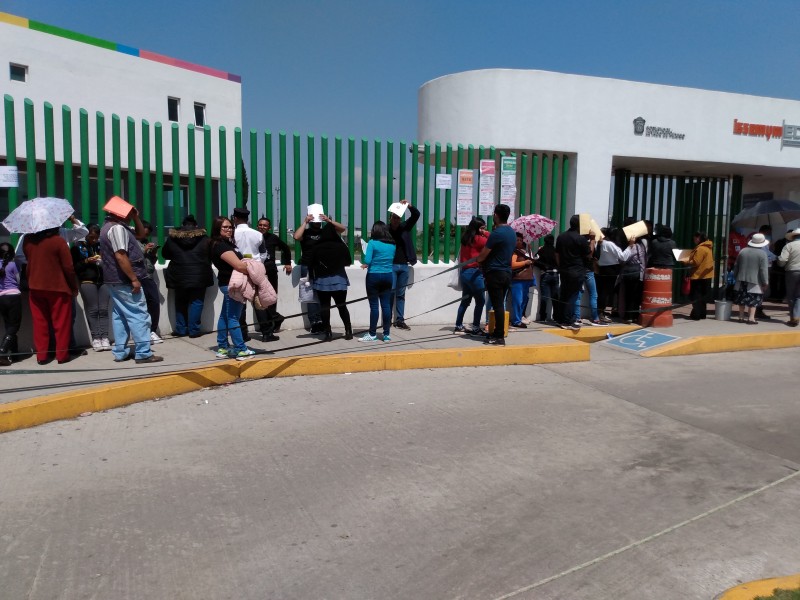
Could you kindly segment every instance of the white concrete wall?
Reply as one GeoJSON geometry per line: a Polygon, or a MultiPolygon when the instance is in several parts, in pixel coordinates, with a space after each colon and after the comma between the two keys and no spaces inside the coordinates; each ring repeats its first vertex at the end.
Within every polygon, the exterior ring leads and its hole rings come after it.
{"type": "MultiPolygon", "coordinates": [[[[171,132],[167,109],[167,97],[176,97],[181,99],[180,125],[181,171],[187,172],[187,124],[194,122],[194,102],[206,104],[206,119],[212,130],[212,169],[214,178],[219,175],[218,126],[226,126],[229,149],[227,160],[229,174],[233,172],[233,128],[241,125],[241,83],[141,58],[9,24],[0,21],[0,92],[14,97],[17,155],[25,156],[24,99],[29,97],[34,103],[36,122],[36,155],[39,160],[45,159],[44,120],[44,101],[52,102],[54,111],[56,161],[63,161],[61,105],[67,105],[72,111],[73,161],[77,164],[80,159],[78,111],[82,108],[89,112],[90,161],[96,165],[96,111],[103,112],[106,122],[106,164],[111,165],[111,128],[112,114],[120,115],[122,164],[127,166],[127,116],[136,119],[137,167],[141,169],[141,119],[150,122],[151,166],[154,160],[154,124],[159,121],[163,126],[164,171],[172,173],[171,132]],[[9,80],[9,63],[28,65],[28,79],[25,83],[9,80]]],[[[202,129],[195,133],[197,175],[204,174],[202,129]]],[[[5,140],[5,121],[0,118],[0,140],[5,140]]],[[[5,142],[1,146],[5,155],[5,142]]]]}
{"type": "Polygon", "coordinates": [[[490,69],[452,74],[425,83],[419,91],[418,138],[468,144],[578,154],[572,166],[576,171],[573,202],[575,212],[590,212],[599,220],[607,216],[612,163],[615,156],[797,168],[800,163],[800,148],[780,148],[780,140],[733,135],[733,120],[771,125],[800,124],[800,102],[796,101],[533,70],[490,69]],[[667,127],[686,136],[684,140],[666,139],[634,135],[633,119],[642,116],[648,126],[667,127]]]}

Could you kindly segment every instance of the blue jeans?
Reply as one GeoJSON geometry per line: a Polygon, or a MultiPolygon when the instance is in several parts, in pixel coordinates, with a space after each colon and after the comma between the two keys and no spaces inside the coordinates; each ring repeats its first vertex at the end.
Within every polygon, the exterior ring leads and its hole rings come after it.
{"type": "MultiPolygon", "coordinates": [[[[315,325],[322,324],[321,308],[319,303],[315,302],[316,303],[306,303],[309,322],[312,326],[315,325]]],[[[308,267],[305,265],[300,265],[300,271],[301,277],[308,277],[308,267]]]]}
{"type": "Polygon", "coordinates": [[[394,273],[368,273],[366,277],[366,289],[370,310],[370,319],[369,334],[376,336],[378,317],[378,311],[379,303],[382,316],[383,335],[389,335],[390,331],[392,310],[391,305],[392,290],[394,277],[394,273]]]}
{"type": "MultiPolygon", "coordinates": [[[[587,272],[584,284],[584,289],[589,295],[591,314],[592,321],[597,321],[599,318],[598,307],[597,303],[598,297],[594,271],[587,272]]],[[[579,292],[575,304],[575,321],[581,321],[581,302],[582,292],[579,292]]]]}
{"type": "Polygon", "coordinates": [[[511,305],[510,324],[515,325],[520,324],[525,314],[528,302],[530,289],[534,284],[534,280],[512,280],[511,285],[511,305]]]}
{"type": "Polygon", "coordinates": [[[405,295],[409,278],[410,265],[406,264],[393,264],[393,281],[392,285],[394,292],[391,296],[391,306],[396,308],[396,322],[400,322],[404,321],[405,295]]]}
{"type": "Polygon", "coordinates": [[[228,338],[229,334],[233,345],[232,350],[235,352],[240,352],[247,349],[244,342],[242,331],[240,327],[239,320],[244,304],[231,299],[228,294],[228,286],[220,286],[219,289],[223,296],[222,309],[217,324],[217,338],[218,348],[224,350],[229,349],[228,338]]]}
{"type": "Polygon", "coordinates": [[[201,320],[204,306],[205,288],[179,288],[174,290],[175,298],[175,332],[180,335],[200,335],[201,331],[201,320]]]}
{"type": "Polygon", "coordinates": [[[554,320],[555,308],[554,302],[558,299],[560,291],[559,274],[556,272],[542,272],[539,285],[539,298],[538,321],[554,320]]]}
{"type": "Polygon", "coordinates": [[[115,359],[123,360],[129,357],[131,351],[126,346],[129,335],[134,339],[134,359],[140,359],[147,358],[153,354],[150,347],[150,328],[151,322],[144,293],[140,290],[139,294],[133,294],[131,284],[109,284],[108,286],[112,301],[111,322],[115,340],[112,350],[115,359]]]}
{"type": "Polygon", "coordinates": [[[456,326],[463,326],[463,318],[473,298],[476,303],[473,315],[473,326],[476,328],[480,327],[481,314],[485,304],[485,283],[483,274],[481,270],[477,268],[470,268],[462,271],[460,276],[462,287],[462,298],[458,309],[456,321],[456,326]]]}

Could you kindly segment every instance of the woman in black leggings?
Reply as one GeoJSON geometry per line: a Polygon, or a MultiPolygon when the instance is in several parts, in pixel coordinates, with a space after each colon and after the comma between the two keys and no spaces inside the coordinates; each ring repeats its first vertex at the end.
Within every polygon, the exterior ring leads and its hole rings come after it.
{"type": "Polygon", "coordinates": [[[346,306],[347,290],[350,283],[344,268],[353,263],[347,246],[339,236],[336,230],[344,230],[343,226],[333,221],[323,214],[321,218],[324,223],[320,231],[320,240],[314,245],[311,253],[309,271],[313,287],[318,297],[321,309],[322,331],[325,341],[332,341],[332,333],[330,319],[330,305],[331,299],[335,302],[345,329],[345,339],[349,340],[353,337],[349,311],[346,306]]]}

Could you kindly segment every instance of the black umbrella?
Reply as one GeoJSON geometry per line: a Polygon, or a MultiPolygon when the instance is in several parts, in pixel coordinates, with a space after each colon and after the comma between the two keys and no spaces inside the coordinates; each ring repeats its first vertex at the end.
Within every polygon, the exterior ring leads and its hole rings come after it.
{"type": "Polygon", "coordinates": [[[800,218],[800,203],[788,200],[762,200],[752,207],[743,210],[733,218],[731,226],[744,228],[757,229],[764,225],[769,225],[777,232],[785,230],[787,223],[800,218]]]}

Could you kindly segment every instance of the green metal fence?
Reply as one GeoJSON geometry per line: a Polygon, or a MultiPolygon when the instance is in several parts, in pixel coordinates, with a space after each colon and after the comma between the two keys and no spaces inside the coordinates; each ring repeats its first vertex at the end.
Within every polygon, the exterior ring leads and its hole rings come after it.
{"type": "MultiPolygon", "coordinates": [[[[308,134],[278,132],[234,129],[232,139],[225,127],[203,127],[201,136],[194,125],[162,124],[111,115],[110,123],[101,111],[92,116],[82,108],[76,118],[69,106],[61,107],[61,132],[56,131],[53,105],[45,102],[40,120],[36,121],[33,101],[24,99],[24,152],[17,156],[16,102],[9,95],[4,96],[5,164],[20,168],[21,188],[7,190],[9,211],[26,198],[41,195],[65,197],[72,202],[79,217],[86,222],[101,219],[103,203],[112,195],[119,195],[139,208],[144,219],[152,222],[161,244],[167,227],[176,225],[190,212],[208,227],[216,214],[229,214],[234,206],[250,208],[253,226],[261,215],[269,217],[284,240],[301,224],[307,203],[320,202],[328,214],[348,227],[347,241],[352,253],[357,250],[356,229],[366,234],[376,218],[386,220],[388,205],[405,198],[422,212],[415,238],[422,263],[448,262],[458,255],[461,228],[455,226],[455,185],[458,169],[477,169],[480,159],[517,158],[517,214],[541,213],[558,221],[562,230],[567,210],[570,162],[569,155],[526,151],[504,152],[482,146],[411,142],[308,134]],[[441,190],[434,185],[439,172],[453,175],[453,189],[441,190]],[[36,158],[36,133],[41,126],[45,143],[44,162],[36,158]],[[58,162],[56,155],[56,135],[64,152],[58,162]],[[165,165],[165,144],[172,159],[165,165]],[[212,166],[218,168],[219,177],[211,177],[212,166]],[[91,141],[95,141],[95,157],[92,161],[91,141]]],[[[477,210],[477,176],[473,208],[477,210]]],[[[499,176],[494,196],[499,197],[499,176]]]]}

